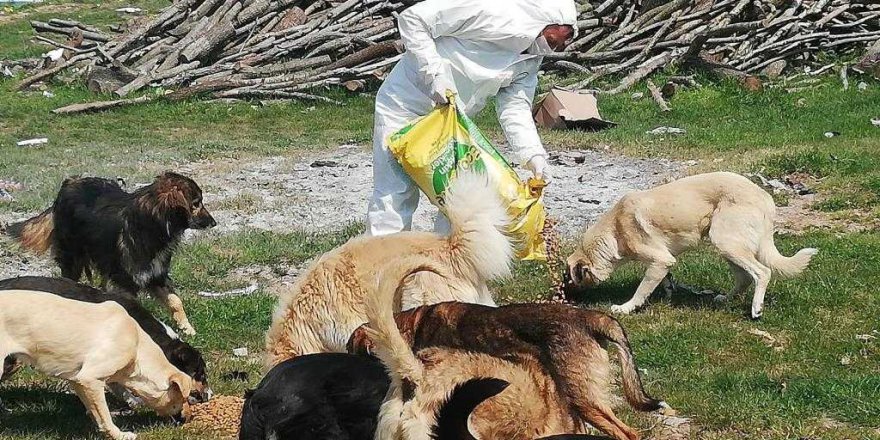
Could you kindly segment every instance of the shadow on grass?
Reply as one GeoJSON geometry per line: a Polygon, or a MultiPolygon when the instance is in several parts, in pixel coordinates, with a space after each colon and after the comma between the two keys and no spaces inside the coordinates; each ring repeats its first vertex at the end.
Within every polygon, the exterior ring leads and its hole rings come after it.
{"type": "MultiPolygon", "coordinates": [[[[2,394],[0,394],[5,410],[0,410],[0,427],[4,436],[23,436],[37,438],[46,437],[68,439],[98,439],[103,438],[78,397],[73,394],[68,394],[39,385],[22,387],[4,384],[2,394]]],[[[113,422],[124,431],[140,432],[163,423],[171,424],[170,419],[166,422],[154,414],[146,412],[130,413],[126,415],[113,416],[113,422]]],[[[124,407],[108,395],[108,401],[111,411],[117,410],[124,407]]]]}
{"type": "MultiPolygon", "coordinates": [[[[717,294],[727,291],[716,286],[690,286],[686,289],[677,284],[675,291],[671,293],[667,292],[661,283],[651,294],[643,307],[649,306],[651,303],[664,302],[674,308],[698,310],[717,309],[720,305],[713,299],[717,294]],[[712,294],[695,294],[703,290],[712,292],[712,294]]],[[[588,307],[592,307],[602,303],[622,304],[632,298],[641,280],[630,282],[611,281],[589,288],[566,285],[565,290],[566,298],[576,304],[588,307]]],[[[739,302],[740,298],[730,298],[729,300],[739,302]]]]}

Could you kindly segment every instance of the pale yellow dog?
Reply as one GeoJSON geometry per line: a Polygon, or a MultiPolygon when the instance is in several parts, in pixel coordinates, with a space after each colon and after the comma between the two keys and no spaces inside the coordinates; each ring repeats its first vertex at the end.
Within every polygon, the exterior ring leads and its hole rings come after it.
{"type": "Polygon", "coordinates": [[[355,237],[340,247],[321,256],[300,276],[292,287],[280,295],[266,339],[266,366],[271,367],[287,359],[305,354],[328,352],[345,352],[347,343],[353,331],[368,320],[364,310],[364,299],[374,291],[375,276],[400,257],[416,255],[426,257],[448,274],[444,278],[430,272],[419,272],[409,277],[393,305],[395,311],[447,301],[456,301],[495,305],[487,283],[509,274],[513,255],[511,239],[505,234],[510,218],[494,184],[486,174],[466,172],[460,174],[447,190],[445,210],[451,226],[449,235],[409,231],[389,235],[355,237]]]}
{"type": "Polygon", "coordinates": [[[161,350],[120,305],[112,301],[101,303],[90,303],[66,299],[50,293],[22,290],[0,290],[0,361],[10,355],[50,376],[66,380],[82,402],[102,433],[114,440],[131,440],[137,438],[134,433],[121,431],[112,421],[105,397],[105,385],[119,384],[141,399],[162,416],[176,416],[188,413],[188,397],[193,387],[193,379],[170,364],[161,350]]]}
{"type": "Polygon", "coordinates": [[[769,194],[743,176],[725,171],[688,177],[648,190],[627,194],[583,234],[574,253],[568,259],[569,275],[574,283],[589,287],[605,281],[618,265],[626,261],[638,261],[647,265],[647,270],[633,297],[624,304],[612,306],[612,312],[627,314],[642,306],[648,297],[669,272],[679,254],[696,246],[705,238],[714,245],[729,264],[735,278],[735,285],[729,294],[738,295],[754,283],[755,287],[750,316],[756,319],[762,315],[765,294],[773,272],[786,277],[799,275],[818,251],[812,248],[801,249],[791,258],[780,254],[774,243],[775,204],[769,194]]]}

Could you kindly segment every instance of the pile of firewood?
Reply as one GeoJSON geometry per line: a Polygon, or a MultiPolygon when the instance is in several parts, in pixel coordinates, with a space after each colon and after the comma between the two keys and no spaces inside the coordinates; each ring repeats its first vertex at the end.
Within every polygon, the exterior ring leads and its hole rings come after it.
{"type": "Polygon", "coordinates": [[[754,75],[762,72],[775,77],[790,64],[817,67],[821,53],[844,54],[859,51],[880,39],[880,3],[875,1],[821,0],[671,0],[645,11],[646,5],[637,0],[607,0],[597,7],[587,4],[583,6],[585,15],[595,17],[578,22],[583,34],[565,53],[552,56],[558,67],[584,73],[589,76],[572,87],[577,88],[587,87],[603,76],[616,74],[625,76],[619,85],[607,92],[614,93],[621,92],[659,69],[675,62],[709,70],[720,76],[738,78],[753,87],[760,84],[754,75]]]}
{"type": "MultiPolygon", "coordinates": [[[[42,37],[37,38],[65,51],[63,60],[23,80],[22,89],[73,66],[82,66],[91,89],[124,97],[149,86],[161,86],[168,94],[77,105],[55,110],[59,113],[93,110],[159,99],[177,100],[203,94],[215,99],[256,98],[330,100],[313,92],[325,86],[340,85],[354,91],[364,89],[371,80],[382,79],[404,51],[396,31],[395,15],[415,1],[409,0],[179,0],[152,18],[133,21],[126,32],[113,36],[77,22],[58,20],[32,23],[34,30],[68,36],[66,43],[42,37]]],[[[620,83],[604,92],[619,93],[667,65],[677,63],[740,79],[748,84],[769,69],[779,72],[787,66],[818,66],[820,52],[839,54],[860,51],[880,38],[880,4],[872,1],[833,0],[578,0],[580,35],[566,52],[547,57],[546,69],[578,73],[579,78],[565,83],[570,88],[594,87],[602,77],[623,77],[620,83]]]]}
{"type": "MultiPolygon", "coordinates": [[[[320,0],[179,0],[153,18],[133,25],[126,33],[108,41],[99,34],[76,22],[31,23],[36,30],[63,34],[82,44],[77,47],[55,41],[54,46],[70,51],[65,61],[25,79],[19,87],[24,88],[86,60],[99,68],[88,69],[87,80],[98,90],[124,97],[152,84],[176,90],[162,98],[176,100],[207,93],[216,98],[279,98],[333,101],[307,92],[328,85],[343,85],[352,90],[362,89],[370,78],[381,78],[398,59],[403,49],[396,37],[396,24],[392,14],[404,8],[404,4],[381,0],[348,0],[342,3],[333,4],[320,0]]],[[[154,100],[151,95],[137,98],[76,105],[56,110],[60,113],[94,110],[154,100]]]]}

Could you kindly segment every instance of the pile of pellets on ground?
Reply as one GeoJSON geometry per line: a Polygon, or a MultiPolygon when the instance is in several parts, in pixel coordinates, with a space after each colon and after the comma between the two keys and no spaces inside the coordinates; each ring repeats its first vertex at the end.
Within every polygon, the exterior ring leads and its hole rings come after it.
{"type": "Polygon", "coordinates": [[[191,412],[190,425],[194,428],[212,432],[225,437],[237,438],[244,400],[243,398],[235,396],[216,396],[207,402],[191,406],[191,412]]]}

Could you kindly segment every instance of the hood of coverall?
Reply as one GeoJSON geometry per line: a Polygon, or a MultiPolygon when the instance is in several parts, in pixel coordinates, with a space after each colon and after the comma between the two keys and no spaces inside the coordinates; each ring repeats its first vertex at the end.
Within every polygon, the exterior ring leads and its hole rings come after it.
{"type": "Polygon", "coordinates": [[[471,0],[449,0],[441,17],[457,24],[467,23],[461,30],[454,32],[454,41],[443,38],[437,41],[438,52],[449,64],[455,80],[463,110],[471,115],[483,108],[488,99],[496,94],[500,88],[510,83],[508,67],[523,57],[523,53],[530,49],[541,32],[549,25],[571,25],[576,29],[577,11],[573,0],[483,0],[475,2],[471,0]]]}
{"type": "Polygon", "coordinates": [[[472,23],[469,27],[475,35],[467,35],[472,32],[456,35],[460,38],[493,43],[505,49],[518,54],[528,49],[544,29],[550,25],[570,25],[577,31],[577,10],[573,0],[483,0],[471,3],[470,11],[472,23]]]}

